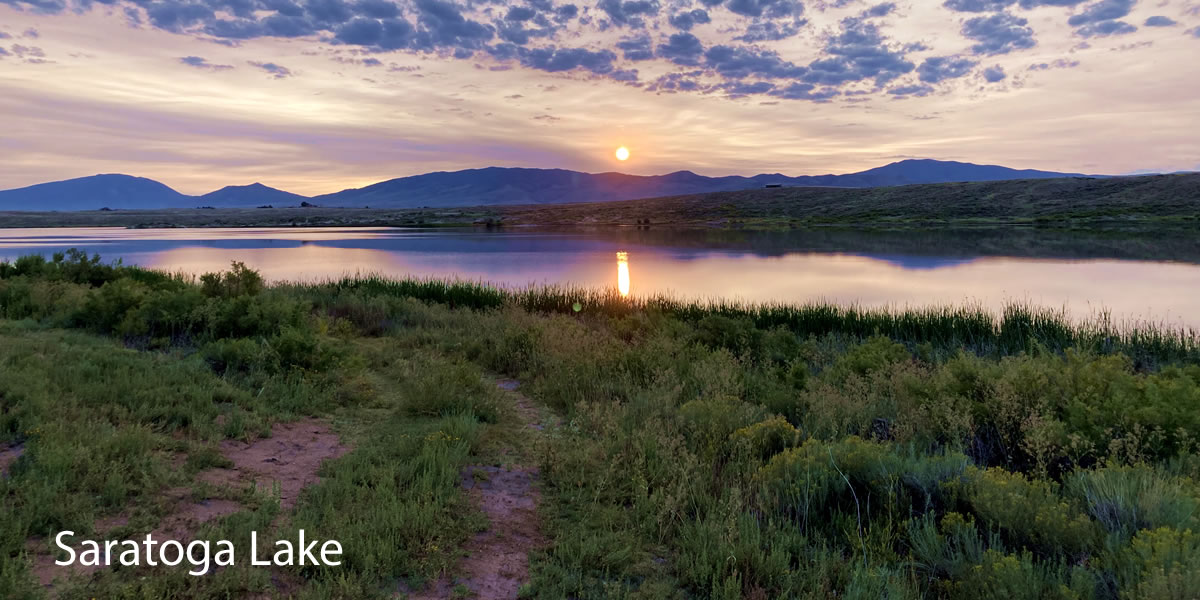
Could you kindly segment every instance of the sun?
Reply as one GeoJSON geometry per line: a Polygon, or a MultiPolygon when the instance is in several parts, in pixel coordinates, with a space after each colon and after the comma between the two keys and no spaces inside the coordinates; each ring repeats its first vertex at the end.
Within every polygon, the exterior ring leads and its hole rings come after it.
{"type": "Polygon", "coordinates": [[[627,160],[630,156],[630,152],[627,147],[621,146],[615,150],[615,155],[618,160],[623,161],[627,160]]]}

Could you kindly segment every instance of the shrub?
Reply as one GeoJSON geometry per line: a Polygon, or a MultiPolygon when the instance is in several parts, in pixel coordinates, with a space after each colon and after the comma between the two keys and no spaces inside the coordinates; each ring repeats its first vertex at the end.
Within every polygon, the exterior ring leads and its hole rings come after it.
{"type": "Polygon", "coordinates": [[[229,271],[220,273],[209,273],[202,275],[200,279],[202,292],[208,297],[227,298],[232,298],[249,295],[256,295],[262,292],[265,286],[263,278],[257,271],[250,269],[242,262],[234,261],[229,271]]]}
{"type": "Polygon", "coordinates": [[[951,580],[961,578],[975,565],[980,563],[988,546],[970,517],[954,512],[949,512],[943,517],[940,528],[932,514],[909,520],[906,525],[911,556],[916,567],[932,577],[951,580]]]}
{"type": "Polygon", "coordinates": [[[319,371],[327,369],[336,362],[336,357],[329,347],[320,340],[311,329],[287,326],[283,328],[281,332],[268,340],[267,345],[274,356],[279,367],[284,370],[296,368],[319,371]]]}
{"type": "Polygon", "coordinates": [[[409,414],[434,417],[448,417],[468,415],[483,422],[494,423],[499,421],[499,404],[495,387],[485,384],[479,372],[470,365],[460,362],[439,362],[420,363],[408,379],[403,382],[404,406],[409,414]]]}
{"type": "Polygon", "coordinates": [[[690,445],[695,452],[710,459],[724,454],[734,432],[759,421],[765,416],[762,407],[743,402],[735,397],[724,396],[710,399],[696,400],[683,404],[679,409],[679,416],[690,445]]]}
{"type": "Polygon", "coordinates": [[[965,571],[963,577],[952,585],[952,598],[967,600],[1079,600],[1094,597],[1095,581],[1084,569],[1073,569],[1063,574],[1044,565],[1036,565],[1030,553],[1007,554],[990,548],[985,552],[980,563],[965,571]]]}
{"type": "Polygon", "coordinates": [[[266,353],[261,343],[256,340],[248,339],[221,339],[205,344],[200,350],[200,354],[215,372],[220,373],[235,371],[248,372],[254,368],[264,366],[266,353]]]}
{"type": "Polygon", "coordinates": [[[82,308],[75,316],[75,321],[86,327],[102,333],[128,332],[136,329],[136,317],[133,313],[139,308],[148,291],[146,287],[130,279],[119,279],[102,284],[100,288],[89,295],[82,308]]]}
{"type": "Polygon", "coordinates": [[[758,330],[751,319],[747,317],[733,318],[715,314],[701,318],[695,325],[695,340],[702,344],[712,348],[723,348],[735,354],[756,353],[760,346],[762,339],[762,331],[758,330]]]}
{"type": "Polygon", "coordinates": [[[730,435],[731,442],[736,445],[743,445],[753,454],[762,458],[767,458],[799,443],[801,435],[786,419],[780,416],[775,417],[738,429],[730,435]]]}
{"type": "Polygon", "coordinates": [[[1129,537],[1139,530],[1166,527],[1182,529],[1196,522],[1198,503],[1196,498],[1187,492],[1179,482],[1146,466],[1130,467],[1111,467],[1089,471],[1077,471],[1067,481],[1066,490],[1083,503],[1089,514],[1110,532],[1129,537]]]}
{"type": "Polygon", "coordinates": [[[965,501],[979,520],[989,527],[1001,531],[1007,541],[1016,547],[1024,547],[1044,555],[1057,555],[1065,553],[1076,556],[1087,554],[1098,543],[1099,533],[1093,522],[1059,497],[1057,487],[1053,482],[1028,478],[1020,473],[1012,473],[999,468],[982,469],[970,468],[966,478],[965,501]]]}
{"type": "Polygon", "coordinates": [[[1121,595],[1122,600],[1193,600],[1200,589],[1200,536],[1190,530],[1179,530],[1163,527],[1152,530],[1143,530],[1134,537],[1124,556],[1132,571],[1125,573],[1121,595]]]}
{"type": "Polygon", "coordinates": [[[903,345],[883,336],[874,336],[860,344],[851,348],[838,358],[829,368],[829,380],[836,382],[844,381],[850,375],[864,376],[869,373],[882,370],[891,365],[911,359],[911,354],[903,345]]]}
{"type": "Polygon", "coordinates": [[[829,443],[811,439],[797,448],[787,450],[775,456],[757,472],[756,480],[761,486],[765,505],[806,523],[827,516],[830,510],[846,501],[861,508],[860,497],[864,498],[868,489],[885,490],[894,486],[900,460],[883,445],[865,441],[855,436],[838,442],[829,443]]]}

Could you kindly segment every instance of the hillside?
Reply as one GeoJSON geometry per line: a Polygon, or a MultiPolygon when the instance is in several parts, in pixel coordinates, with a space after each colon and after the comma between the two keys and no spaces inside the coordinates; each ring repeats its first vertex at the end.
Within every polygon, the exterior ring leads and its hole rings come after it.
{"type": "Polygon", "coordinates": [[[866,189],[792,188],[747,190],[609,202],[446,208],[343,208],[325,207],[257,209],[120,211],[116,212],[0,212],[0,221],[10,227],[106,226],[155,227],[380,226],[414,227],[487,225],[491,226],[592,227],[635,226],[734,229],[779,229],[832,225],[870,226],[987,225],[1021,224],[1081,227],[1194,227],[1200,224],[1200,173],[1099,179],[1085,178],[1038,179],[995,182],[928,184],[866,189]]]}
{"type": "Polygon", "coordinates": [[[227,186],[219,190],[198,197],[199,205],[217,207],[254,207],[268,205],[298,205],[303,201],[307,200],[307,197],[269,187],[258,182],[250,185],[240,186],[227,186]]]}
{"type": "Polygon", "coordinates": [[[1070,174],[1026,170],[1022,171],[1004,167],[932,160],[907,160],[852,174],[791,177],[780,174],[763,174],[752,176],[705,177],[687,170],[659,176],[638,176],[615,173],[591,174],[559,169],[487,168],[452,172],[439,172],[395,179],[365,187],[314,197],[312,202],[325,206],[401,208],[604,202],[668,196],[762,189],[767,185],[838,187],[852,188],[960,181],[1005,180],[1062,177],[1070,174]]]}
{"type": "Polygon", "coordinates": [[[189,197],[159,182],[149,179],[120,174],[101,174],[70,180],[40,184],[13,190],[0,191],[0,210],[49,210],[72,211],[81,210],[145,208],[180,208],[194,205],[189,197]]]}
{"type": "Polygon", "coordinates": [[[412,208],[581,203],[760,189],[768,185],[788,187],[807,186],[853,188],[961,181],[1005,180],[1062,177],[1070,174],[933,160],[907,160],[852,174],[791,177],[779,174],[709,177],[686,171],[654,176],[641,176],[618,173],[593,174],[560,169],[490,168],[431,173],[394,179],[368,186],[310,198],[258,184],[228,187],[200,196],[186,196],[157,181],[125,175],[100,175],[38,185],[0,192],[0,210],[15,211],[44,210],[152,209],[192,207],[247,208],[262,206],[296,206],[305,201],[332,207],[412,208]]]}

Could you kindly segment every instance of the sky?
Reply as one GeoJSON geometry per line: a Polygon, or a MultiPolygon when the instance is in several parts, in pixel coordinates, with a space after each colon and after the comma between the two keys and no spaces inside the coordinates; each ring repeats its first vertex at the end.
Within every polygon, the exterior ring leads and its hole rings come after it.
{"type": "Polygon", "coordinates": [[[653,175],[686,169],[706,175],[774,173],[793,175],[855,172],[907,158],[930,158],[1072,172],[1115,174],[1200,168],[1200,0],[968,0],[875,2],[856,0],[0,0],[0,189],[102,173],[124,173],[157,179],[184,193],[201,194],[226,185],[258,182],[302,194],[320,194],[431,171],[511,165],[653,175]],[[616,161],[614,149],[628,146],[631,159],[616,161]]]}

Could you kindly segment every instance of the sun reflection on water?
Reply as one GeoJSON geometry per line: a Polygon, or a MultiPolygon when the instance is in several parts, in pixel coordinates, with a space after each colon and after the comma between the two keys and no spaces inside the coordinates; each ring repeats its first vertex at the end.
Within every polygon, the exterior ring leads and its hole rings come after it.
{"type": "Polygon", "coordinates": [[[628,296],[630,292],[630,278],[628,262],[628,252],[617,252],[617,261],[618,291],[623,296],[628,296]]]}

